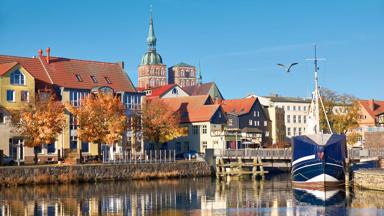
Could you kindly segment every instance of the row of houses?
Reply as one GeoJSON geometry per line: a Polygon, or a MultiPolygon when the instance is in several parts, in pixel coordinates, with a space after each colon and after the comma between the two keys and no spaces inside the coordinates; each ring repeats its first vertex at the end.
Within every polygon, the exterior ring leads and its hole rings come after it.
{"type": "MultiPolygon", "coordinates": [[[[120,97],[122,102],[126,106],[128,117],[132,113],[141,109],[141,98],[143,94],[137,91],[130,79],[125,71],[122,63],[112,63],[83,60],[51,56],[49,47],[44,55],[42,50],[38,50],[38,55],[34,57],[22,57],[16,56],[0,55],[0,150],[6,155],[21,160],[21,162],[29,163],[33,162],[34,152],[38,152],[40,162],[55,160],[66,155],[73,155],[78,156],[80,148],[85,156],[98,154],[98,148],[96,144],[81,142],[77,136],[77,126],[76,122],[71,114],[66,112],[66,126],[58,137],[55,143],[42,146],[34,149],[23,146],[23,138],[13,132],[10,122],[10,111],[24,107],[29,101],[33,99],[38,92],[45,89],[51,89],[56,93],[57,97],[63,104],[68,103],[78,107],[81,99],[95,89],[102,89],[111,91],[120,97]]],[[[135,136],[131,133],[127,133],[127,137],[128,147],[132,143],[143,141],[134,139],[139,139],[140,136],[135,136]]]]}

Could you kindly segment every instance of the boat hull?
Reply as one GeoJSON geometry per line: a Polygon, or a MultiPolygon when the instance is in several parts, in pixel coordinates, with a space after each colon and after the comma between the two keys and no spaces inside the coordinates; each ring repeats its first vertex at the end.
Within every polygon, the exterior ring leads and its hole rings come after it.
{"type": "Polygon", "coordinates": [[[299,188],[306,188],[323,189],[340,187],[344,185],[345,175],[345,159],[346,155],[345,136],[342,135],[319,134],[321,135],[307,136],[301,136],[293,137],[292,173],[293,186],[299,188]]]}

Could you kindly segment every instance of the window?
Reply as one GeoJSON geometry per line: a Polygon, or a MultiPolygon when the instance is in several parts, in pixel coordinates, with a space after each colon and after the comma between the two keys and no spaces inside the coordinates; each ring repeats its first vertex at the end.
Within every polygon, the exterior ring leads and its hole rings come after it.
{"type": "Polygon", "coordinates": [[[291,136],[291,128],[289,126],[287,129],[287,135],[290,136],[291,136]]]}
{"type": "Polygon", "coordinates": [[[265,134],[266,137],[269,137],[269,131],[266,131],[265,134]]]}
{"type": "Polygon", "coordinates": [[[256,116],[256,112],[255,110],[253,114],[254,116],[255,118],[256,116]]]}
{"type": "Polygon", "coordinates": [[[202,145],[203,150],[204,152],[207,147],[207,141],[203,141],[202,144],[202,145]]]}
{"type": "Polygon", "coordinates": [[[296,123],[296,115],[293,115],[293,123],[296,123]]]}
{"type": "Polygon", "coordinates": [[[301,123],[301,117],[302,116],[298,115],[298,123],[301,123]]]}
{"type": "MultiPolygon", "coordinates": [[[[106,81],[108,84],[112,84],[112,83],[108,77],[104,77],[106,81]]],[[[151,86],[154,86],[154,83],[152,83],[153,85],[151,86]]],[[[153,81],[152,79],[151,81],[153,81]]]]}
{"type": "Polygon", "coordinates": [[[303,123],[306,123],[306,116],[303,116],[303,123]]]}
{"type": "Polygon", "coordinates": [[[296,106],[293,106],[293,110],[295,111],[296,110],[296,106]]]}
{"type": "Polygon", "coordinates": [[[23,74],[18,70],[15,70],[17,71],[12,72],[10,76],[10,83],[13,85],[25,85],[25,78],[23,74]]]}
{"type": "Polygon", "coordinates": [[[202,127],[202,132],[203,134],[207,134],[207,127],[208,126],[204,125],[202,127]]]}
{"type": "Polygon", "coordinates": [[[290,106],[287,106],[287,110],[289,111],[290,110],[290,106]]]}
{"type": "Polygon", "coordinates": [[[228,119],[228,125],[231,126],[233,125],[233,120],[232,119],[228,119]]]}
{"type": "Polygon", "coordinates": [[[15,102],[15,91],[13,90],[7,90],[7,101],[10,102],[15,102]]]}
{"type": "Polygon", "coordinates": [[[90,76],[93,82],[93,83],[97,83],[97,81],[96,76],[92,75],[90,76]]]}
{"type": "Polygon", "coordinates": [[[249,125],[252,126],[252,120],[249,120],[249,125]]]}
{"type": "Polygon", "coordinates": [[[76,76],[77,81],[82,82],[83,82],[83,81],[82,77],[78,74],[74,75],[76,76]]]}
{"type": "Polygon", "coordinates": [[[264,126],[267,126],[267,121],[264,121],[264,126]]]}
{"type": "Polygon", "coordinates": [[[172,94],[178,94],[178,91],[175,87],[172,91],[172,94]]]}
{"type": "Polygon", "coordinates": [[[35,146],[34,149],[34,153],[38,153],[36,154],[42,153],[42,147],[40,144],[39,146],[35,146]]]}
{"type": "Polygon", "coordinates": [[[284,104],[282,107],[283,111],[285,108],[284,104]]]}
{"type": "Polygon", "coordinates": [[[89,152],[89,143],[87,142],[81,142],[81,148],[82,152],[89,152]]]}
{"type": "Polygon", "coordinates": [[[299,133],[298,131],[299,135],[303,134],[302,133],[302,128],[298,128],[299,133]]]}
{"type": "Polygon", "coordinates": [[[306,107],[308,106],[303,106],[303,110],[306,111],[306,107]]]}
{"type": "Polygon", "coordinates": [[[290,115],[287,115],[287,123],[290,123],[290,115]]]}
{"type": "Polygon", "coordinates": [[[293,135],[296,135],[296,128],[297,127],[293,128],[293,135]]]}
{"type": "Polygon", "coordinates": [[[261,116],[260,115],[260,112],[258,110],[257,112],[257,117],[261,116]]]}
{"type": "Polygon", "coordinates": [[[298,111],[301,111],[301,106],[298,106],[298,111]]]}
{"type": "Polygon", "coordinates": [[[213,145],[218,145],[218,141],[216,140],[214,140],[213,143],[213,145]]]}
{"type": "Polygon", "coordinates": [[[193,134],[198,134],[199,132],[199,126],[195,125],[191,128],[193,128],[193,134]]]}
{"type": "Polygon", "coordinates": [[[55,153],[56,149],[55,148],[55,143],[53,143],[46,145],[47,151],[47,153],[51,154],[49,153],[55,153]]]}
{"type": "Polygon", "coordinates": [[[21,91],[21,101],[24,102],[28,102],[29,100],[29,91],[21,91]]]}
{"type": "Polygon", "coordinates": [[[70,92],[70,101],[71,105],[75,106],[76,107],[80,105],[80,103],[81,99],[85,97],[88,93],[89,92],[72,90],[70,92]]]}

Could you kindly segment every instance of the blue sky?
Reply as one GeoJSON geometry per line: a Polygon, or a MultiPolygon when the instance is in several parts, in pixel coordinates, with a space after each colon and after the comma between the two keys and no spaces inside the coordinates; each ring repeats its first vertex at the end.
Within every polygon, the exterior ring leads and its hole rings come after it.
{"type": "Polygon", "coordinates": [[[48,1],[0,0],[0,54],[23,56],[35,56],[39,48],[50,47],[52,55],[75,58],[115,62],[124,60],[129,75],[136,85],[137,79],[137,67],[146,49],[146,36],[148,31],[149,7],[153,5],[155,32],[158,39],[157,49],[167,67],[182,62],[197,65],[200,59],[204,82],[215,81],[226,98],[234,98],[243,97],[251,92],[260,95],[268,95],[272,93],[289,96],[306,96],[308,91],[312,89],[313,64],[304,59],[313,57],[313,43],[318,44],[318,57],[323,57],[327,60],[320,62],[320,85],[342,93],[349,93],[361,98],[369,98],[384,99],[383,90],[384,70],[382,64],[384,60],[384,1],[380,0],[361,1],[357,0],[324,1],[246,0],[239,1],[211,0],[191,0],[187,1],[177,0],[109,0],[84,0],[48,1]],[[289,74],[284,73],[275,63],[287,64],[296,61],[300,64],[289,74]]]}

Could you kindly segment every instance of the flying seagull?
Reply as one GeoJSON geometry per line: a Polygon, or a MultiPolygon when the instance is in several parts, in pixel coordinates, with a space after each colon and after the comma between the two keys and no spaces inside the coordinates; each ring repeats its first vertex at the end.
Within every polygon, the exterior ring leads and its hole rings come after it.
{"type": "Polygon", "coordinates": [[[288,74],[289,71],[290,73],[290,71],[293,66],[299,64],[296,62],[291,64],[289,65],[291,66],[287,67],[283,64],[278,63],[280,64],[277,64],[277,65],[284,68],[288,74]]]}

